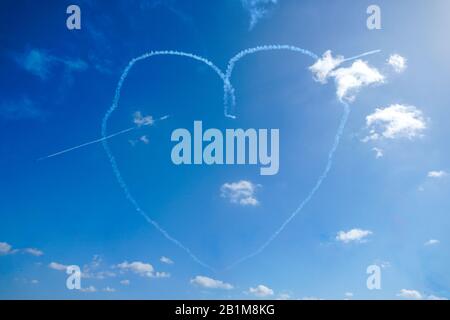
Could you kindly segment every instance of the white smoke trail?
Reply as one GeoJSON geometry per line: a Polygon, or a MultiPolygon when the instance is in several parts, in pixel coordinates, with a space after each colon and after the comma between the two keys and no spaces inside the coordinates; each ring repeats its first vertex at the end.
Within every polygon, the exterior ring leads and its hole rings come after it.
{"type": "MultiPolygon", "coordinates": [[[[239,53],[230,60],[225,74],[209,60],[193,54],[176,51],[159,51],[147,53],[130,61],[121,76],[116,89],[112,105],[105,115],[102,121],[102,134],[103,138],[102,142],[117,179],[127,198],[131,203],[139,214],[150,224],[163,234],[163,236],[187,253],[193,261],[206,268],[215,271],[215,269],[202,261],[188,248],[172,236],[155,221],[148,216],[140,207],[137,202],[131,194],[127,185],[123,179],[114,157],[109,147],[106,137],[107,123],[111,115],[118,106],[120,98],[122,86],[129,72],[136,62],[158,55],[171,55],[187,57],[204,63],[214,70],[224,82],[224,113],[226,117],[236,118],[229,111],[229,106],[235,107],[235,91],[231,84],[230,79],[236,63],[245,56],[251,54],[263,51],[286,50],[301,53],[311,57],[316,60],[320,58],[316,54],[304,49],[287,45],[267,45],[244,50],[239,53]]],[[[241,258],[226,268],[229,269],[261,253],[285,228],[303,209],[310,201],[321,186],[323,182],[327,177],[333,163],[334,154],[338,147],[347,122],[350,114],[350,106],[343,101],[344,111],[332,147],[329,152],[327,162],[325,168],[312,189],[307,196],[294,211],[269,238],[266,242],[255,251],[241,258]]],[[[361,54],[344,60],[348,61],[379,52],[378,50],[361,54]]]]}
{"type": "MultiPolygon", "coordinates": [[[[236,103],[235,94],[234,88],[231,86],[230,79],[236,63],[244,57],[248,55],[253,54],[260,52],[267,51],[281,51],[279,50],[291,51],[301,53],[310,57],[316,60],[320,58],[317,55],[305,49],[289,45],[266,45],[262,46],[258,46],[253,48],[246,49],[240,52],[230,59],[228,63],[227,70],[225,75],[226,81],[224,84],[224,112],[226,117],[235,118],[235,115],[230,114],[230,98],[232,107],[233,109],[236,103]]],[[[233,114],[236,110],[231,110],[233,114]]]]}
{"type": "Polygon", "coordinates": [[[333,163],[334,154],[338,147],[340,140],[345,128],[350,113],[350,109],[349,105],[343,102],[344,108],[344,113],[341,119],[336,136],[335,136],[333,145],[328,154],[327,162],[325,168],[313,187],[307,196],[294,211],[281,225],[269,238],[266,242],[255,251],[239,259],[235,262],[227,267],[226,269],[230,269],[247,260],[261,253],[268,246],[303,209],[310,201],[321,186],[323,182],[327,177],[333,163]]]}
{"type": "MultiPolygon", "coordinates": [[[[198,61],[204,63],[216,72],[223,81],[226,82],[224,73],[210,61],[202,57],[189,53],[174,51],[154,51],[141,55],[141,56],[131,60],[122,74],[118,83],[112,105],[105,115],[102,121],[101,132],[103,137],[107,137],[107,124],[110,117],[114,111],[118,106],[121,94],[121,90],[124,82],[135,63],[154,56],[163,55],[169,55],[180,56],[190,58],[198,61]]],[[[150,218],[148,214],[142,209],[132,195],[120,172],[115,159],[108,145],[107,139],[102,141],[115,175],[127,198],[136,210],[147,222],[155,227],[158,231],[162,233],[165,238],[173,243],[188,254],[193,261],[206,268],[215,271],[212,267],[200,260],[197,256],[192,253],[190,249],[185,246],[179,241],[173,237],[154,220],[150,218]]]]}

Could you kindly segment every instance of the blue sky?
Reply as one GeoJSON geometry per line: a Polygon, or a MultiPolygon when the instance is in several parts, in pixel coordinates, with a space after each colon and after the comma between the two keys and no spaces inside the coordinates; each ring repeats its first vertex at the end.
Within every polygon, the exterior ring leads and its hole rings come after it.
{"type": "Polygon", "coordinates": [[[0,20],[0,132],[0,189],[0,298],[129,299],[246,299],[250,298],[391,299],[419,299],[450,298],[449,213],[449,177],[448,126],[450,97],[448,93],[450,44],[446,40],[449,26],[447,1],[376,1],[381,8],[382,30],[368,30],[366,9],[373,1],[239,1],[116,1],[109,3],[86,1],[3,1],[0,20]],[[171,132],[179,127],[193,130],[193,120],[202,120],[204,128],[249,128],[280,129],[280,170],[275,176],[260,176],[258,165],[175,166],[171,160],[171,132]],[[243,58],[237,62],[230,79],[236,95],[235,120],[224,116],[224,82],[207,65],[182,56],[156,56],[137,63],[124,81],[118,106],[107,123],[107,134],[133,128],[106,141],[132,197],[145,214],[178,241],[178,246],[138,213],[120,185],[102,143],[95,143],[51,158],[37,160],[48,155],[101,138],[101,121],[112,103],[119,78],[130,60],[154,50],[174,50],[192,53],[208,59],[225,73],[229,59],[245,48],[276,44],[291,45],[314,52],[319,59],[286,50],[261,52],[243,58]],[[238,264],[234,263],[259,250],[309,194],[329,163],[330,169],[309,202],[260,253],[238,264]],[[67,290],[65,269],[69,264],[82,267],[82,290],[67,290]],[[66,29],[66,6],[76,3],[81,9],[81,30],[66,29]],[[366,268],[375,264],[382,268],[381,290],[366,289],[366,268]],[[346,104],[351,111],[336,150],[327,162],[346,104]],[[374,50],[382,51],[349,61],[343,59],[374,50]],[[191,251],[203,263],[199,263],[179,246],[191,251]]]}

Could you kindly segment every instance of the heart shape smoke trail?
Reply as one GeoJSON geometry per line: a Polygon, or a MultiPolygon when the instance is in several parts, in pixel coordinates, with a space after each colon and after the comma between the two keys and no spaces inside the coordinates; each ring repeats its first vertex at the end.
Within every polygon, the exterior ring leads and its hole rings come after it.
{"type": "MultiPolygon", "coordinates": [[[[107,127],[108,121],[113,112],[118,108],[122,87],[130,71],[136,63],[155,56],[178,56],[192,59],[205,64],[213,70],[222,80],[224,84],[224,116],[234,118],[236,117],[230,113],[230,109],[234,110],[236,104],[235,91],[231,84],[230,80],[236,63],[244,57],[258,52],[282,50],[296,52],[316,60],[320,59],[317,55],[307,50],[298,47],[287,45],[267,45],[248,49],[242,51],[229,60],[228,66],[225,73],[212,62],[200,56],[189,53],[177,51],[153,51],[142,55],[130,61],[121,76],[115,91],[115,95],[111,106],[107,111],[103,118],[101,132],[103,145],[113,169],[115,175],[128,200],[129,200],[135,209],[147,222],[155,227],[166,238],[184,251],[198,264],[215,272],[215,269],[201,260],[187,247],[171,235],[146,213],[140,206],[129,190],[128,186],[122,176],[116,161],[107,142],[107,127]]],[[[341,101],[344,107],[344,111],[340,121],[338,129],[334,139],[333,144],[328,154],[327,162],[325,167],[312,189],[291,214],[259,248],[253,252],[239,259],[225,269],[229,269],[261,253],[285,228],[303,209],[316,193],[327,176],[332,166],[334,154],[339,144],[341,136],[346,125],[350,111],[349,105],[343,101],[341,101]]],[[[358,58],[374,52],[370,52],[358,56],[346,59],[346,61],[358,58]]]]}

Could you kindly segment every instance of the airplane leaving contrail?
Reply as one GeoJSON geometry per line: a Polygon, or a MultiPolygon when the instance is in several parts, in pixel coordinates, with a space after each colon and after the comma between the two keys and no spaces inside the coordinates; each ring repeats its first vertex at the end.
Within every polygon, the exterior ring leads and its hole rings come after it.
{"type": "Polygon", "coordinates": [[[37,160],[39,161],[47,159],[61,155],[87,146],[101,142],[126,133],[132,131],[141,127],[144,126],[152,125],[154,122],[158,121],[162,121],[167,119],[171,116],[167,115],[166,115],[158,119],[153,122],[142,125],[143,124],[139,124],[123,130],[117,132],[101,138],[88,142],[69,148],[63,150],[38,159],[37,160]]]}

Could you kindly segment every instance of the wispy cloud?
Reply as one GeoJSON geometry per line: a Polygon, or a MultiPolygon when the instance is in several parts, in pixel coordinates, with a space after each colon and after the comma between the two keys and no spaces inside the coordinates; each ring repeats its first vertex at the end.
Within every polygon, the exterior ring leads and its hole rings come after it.
{"type": "Polygon", "coordinates": [[[8,255],[18,253],[22,253],[27,254],[38,257],[43,255],[45,253],[44,252],[38,249],[34,248],[27,248],[21,249],[15,248],[10,244],[6,242],[0,242],[0,255],[8,255]]]}
{"type": "Polygon", "coordinates": [[[44,253],[44,252],[38,249],[34,248],[27,248],[23,249],[23,252],[27,253],[31,255],[36,256],[38,257],[43,255],[44,253]]]}
{"type": "Polygon", "coordinates": [[[447,176],[449,174],[445,171],[441,170],[439,171],[432,171],[428,172],[427,177],[430,178],[442,178],[447,176]]]}
{"type": "Polygon", "coordinates": [[[355,295],[351,292],[345,292],[345,293],[344,295],[346,300],[352,299],[354,296],[355,295]]]}
{"type": "Polygon", "coordinates": [[[371,114],[366,117],[366,124],[370,134],[363,139],[364,143],[371,140],[377,140],[381,138],[390,139],[406,138],[411,140],[423,135],[423,131],[427,128],[427,125],[421,110],[414,106],[403,105],[399,104],[394,104],[385,108],[377,108],[374,113],[371,114]]]}
{"type": "Polygon", "coordinates": [[[266,297],[274,295],[274,291],[270,288],[264,285],[261,284],[257,286],[253,288],[254,287],[250,287],[248,291],[248,293],[258,297],[266,297]]]}
{"type": "Polygon", "coordinates": [[[303,297],[302,300],[308,301],[313,300],[323,300],[323,299],[318,297],[312,296],[305,296],[307,297],[303,297]]]}
{"type": "Polygon", "coordinates": [[[415,290],[405,289],[401,289],[399,293],[397,293],[397,296],[403,298],[410,299],[421,300],[423,297],[421,293],[415,290]]]}
{"type": "Polygon", "coordinates": [[[191,284],[200,286],[205,288],[212,289],[219,289],[230,290],[234,288],[231,284],[218,280],[204,276],[197,276],[190,280],[191,284]]]}
{"type": "Polygon", "coordinates": [[[96,287],[95,287],[91,285],[87,287],[85,287],[80,289],[81,292],[92,293],[97,292],[97,291],[96,287]]]}
{"type": "Polygon", "coordinates": [[[51,269],[59,271],[66,271],[68,267],[68,265],[66,265],[56,262],[52,262],[47,266],[51,269]]]}
{"type": "Polygon", "coordinates": [[[445,297],[441,297],[433,295],[429,295],[428,297],[427,295],[427,300],[449,300],[445,297]]]}
{"type": "Polygon", "coordinates": [[[372,234],[372,231],[359,229],[355,228],[348,231],[339,231],[336,236],[336,240],[344,243],[357,242],[361,243],[366,241],[366,238],[372,234]]]}
{"type": "Polygon", "coordinates": [[[426,246],[431,246],[440,244],[440,241],[436,239],[431,239],[427,241],[423,244],[426,246]]]}
{"type": "Polygon", "coordinates": [[[426,295],[416,290],[408,289],[401,289],[399,293],[397,293],[397,296],[401,298],[407,299],[418,300],[447,300],[447,298],[433,295],[426,295]]]}
{"type": "Polygon", "coordinates": [[[144,126],[150,126],[154,124],[154,120],[152,116],[151,115],[143,116],[141,112],[140,111],[136,111],[133,115],[133,123],[137,126],[139,127],[144,126]]]}
{"type": "Polygon", "coordinates": [[[277,300],[289,300],[291,299],[291,295],[288,293],[280,293],[277,298],[277,300]]]}
{"type": "Polygon", "coordinates": [[[121,284],[125,286],[131,285],[129,284],[131,283],[130,280],[126,279],[122,280],[121,279],[120,284],[121,284]]]}
{"type": "Polygon", "coordinates": [[[44,117],[45,113],[37,106],[35,102],[31,100],[27,97],[23,97],[17,100],[9,100],[3,101],[0,105],[0,117],[6,120],[33,119],[40,119],[44,117]]]}
{"type": "Polygon", "coordinates": [[[14,251],[11,245],[5,242],[0,242],[0,255],[7,255],[13,253],[14,251]]]}
{"type": "Polygon", "coordinates": [[[258,205],[259,203],[255,196],[256,190],[259,185],[256,185],[249,181],[241,180],[242,181],[231,183],[226,183],[222,185],[220,190],[221,192],[221,197],[228,199],[233,203],[239,204],[245,206],[249,205],[254,206],[258,205]]]}
{"type": "Polygon", "coordinates": [[[156,272],[154,268],[151,264],[138,261],[135,261],[130,263],[126,261],[123,262],[115,266],[117,268],[124,272],[130,271],[143,277],[154,278],[166,278],[170,277],[170,274],[165,272],[156,272]]]}
{"type": "Polygon", "coordinates": [[[84,278],[95,279],[100,280],[116,276],[116,273],[104,268],[103,265],[103,260],[100,255],[94,255],[91,261],[83,266],[82,273],[82,277],[84,278]]]}
{"type": "Polygon", "coordinates": [[[278,2],[278,0],[241,0],[242,5],[247,12],[249,13],[250,19],[249,29],[252,30],[259,21],[263,18],[267,16],[270,11],[278,2]]]}
{"type": "Polygon", "coordinates": [[[46,80],[51,77],[53,69],[56,67],[63,67],[68,75],[73,72],[78,71],[83,71],[88,68],[88,64],[81,59],[75,58],[60,57],[51,54],[47,51],[41,49],[33,48],[14,56],[15,61],[20,67],[43,80],[46,80]]]}

